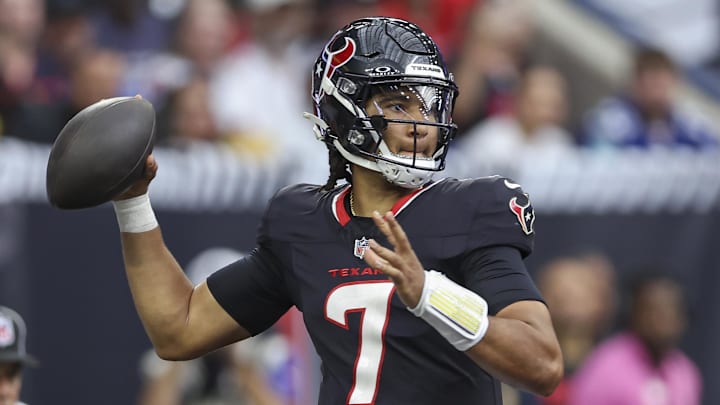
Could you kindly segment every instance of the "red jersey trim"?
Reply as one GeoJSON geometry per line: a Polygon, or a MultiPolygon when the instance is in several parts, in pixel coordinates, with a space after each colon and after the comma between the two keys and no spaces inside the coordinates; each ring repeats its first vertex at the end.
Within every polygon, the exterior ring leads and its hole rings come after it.
{"type": "Polygon", "coordinates": [[[341,226],[345,226],[350,221],[351,217],[345,208],[344,201],[345,197],[351,189],[351,185],[348,185],[339,193],[334,197],[332,205],[333,214],[336,219],[340,224],[341,226]]]}
{"type": "Polygon", "coordinates": [[[416,199],[419,195],[432,188],[442,180],[422,187],[403,197],[396,202],[393,206],[391,211],[395,217],[403,210],[410,205],[410,203],[416,199]]]}
{"type": "MultiPolygon", "coordinates": [[[[334,197],[332,205],[333,215],[341,226],[345,226],[349,223],[352,216],[346,210],[344,202],[345,198],[349,193],[352,187],[349,185],[334,197]]],[[[396,216],[414,201],[419,195],[435,186],[437,184],[445,179],[441,179],[441,180],[420,188],[401,198],[395,203],[391,209],[391,212],[396,216]]]]}

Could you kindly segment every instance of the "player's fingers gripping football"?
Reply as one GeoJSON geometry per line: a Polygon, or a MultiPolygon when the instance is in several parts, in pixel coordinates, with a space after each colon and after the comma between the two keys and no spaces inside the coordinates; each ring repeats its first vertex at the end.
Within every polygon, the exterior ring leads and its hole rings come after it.
{"type": "Polygon", "coordinates": [[[157,162],[151,153],[146,160],[145,164],[145,168],[143,172],[143,177],[138,180],[125,191],[113,199],[117,201],[139,196],[147,193],[150,182],[155,178],[158,168],[157,162]]]}
{"type": "Polygon", "coordinates": [[[365,259],[368,263],[389,276],[395,284],[398,295],[407,306],[414,307],[419,300],[422,293],[425,273],[421,263],[415,254],[402,228],[391,213],[387,213],[384,219],[379,213],[374,213],[373,219],[377,226],[390,241],[394,248],[393,250],[381,246],[374,240],[370,241],[369,249],[365,254],[365,259]]]}

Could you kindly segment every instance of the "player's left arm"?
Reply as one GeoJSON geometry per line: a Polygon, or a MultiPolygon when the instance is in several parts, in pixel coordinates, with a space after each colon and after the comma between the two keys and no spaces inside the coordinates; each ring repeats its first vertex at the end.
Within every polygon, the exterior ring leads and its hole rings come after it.
{"type": "Polygon", "coordinates": [[[509,305],[493,316],[489,317],[489,326],[485,335],[480,342],[471,347],[466,353],[485,370],[507,383],[544,396],[550,395],[562,379],[563,371],[563,363],[558,341],[555,335],[548,309],[541,301],[519,301],[509,305]]]}
{"type": "Polygon", "coordinates": [[[396,290],[401,300],[417,315],[424,319],[459,350],[464,351],[485,370],[503,381],[541,395],[550,395],[562,379],[563,369],[562,357],[547,308],[539,301],[518,301],[506,306],[494,316],[489,317],[487,304],[482,297],[448,279],[437,272],[425,270],[413,250],[405,233],[390,211],[383,216],[376,212],[373,218],[376,224],[392,245],[393,249],[385,248],[372,239],[364,258],[368,263],[389,276],[396,286],[396,290]],[[453,308],[453,303],[462,303],[453,308]]]}

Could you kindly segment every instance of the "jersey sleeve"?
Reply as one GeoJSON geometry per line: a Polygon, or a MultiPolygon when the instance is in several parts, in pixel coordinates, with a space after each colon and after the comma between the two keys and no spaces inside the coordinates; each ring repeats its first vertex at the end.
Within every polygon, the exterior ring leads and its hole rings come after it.
{"type": "Polygon", "coordinates": [[[293,305],[280,269],[269,248],[261,244],[251,254],[221,269],[210,276],[207,281],[209,289],[217,301],[225,310],[228,314],[253,335],[257,335],[270,327],[293,305]]]}
{"type": "Polygon", "coordinates": [[[544,301],[527,270],[523,259],[532,253],[534,242],[534,232],[535,213],[528,194],[520,186],[509,179],[497,176],[472,183],[470,198],[474,211],[468,235],[467,244],[460,263],[461,276],[465,286],[482,296],[488,303],[489,313],[494,315],[507,306],[518,301],[527,300],[544,301]]]}
{"type": "Polygon", "coordinates": [[[532,251],[534,243],[534,231],[535,213],[528,194],[524,192],[521,186],[506,178],[498,177],[491,182],[489,190],[478,191],[476,207],[469,235],[467,250],[472,251],[480,247],[503,246],[511,246],[519,250],[523,258],[527,257],[532,251]]]}
{"type": "Polygon", "coordinates": [[[263,216],[257,235],[257,247],[250,255],[220,270],[209,277],[207,282],[212,294],[225,311],[253,335],[259,334],[274,324],[295,302],[288,286],[284,270],[290,266],[286,245],[287,234],[302,226],[288,221],[288,213],[306,209],[302,204],[309,204],[306,199],[297,196],[312,194],[310,185],[297,185],[283,188],[276,193],[269,203],[263,216]]]}
{"type": "Polygon", "coordinates": [[[510,246],[496,246],[478,249],[468,254],[461,263],[461,269],[465,282],[465,286],[483,297],[488,302],[489,315],[494,315],[507,306],[517,301],[528,300],[543,301],[542,297],[528,272],[518,249],[510,246]]]}

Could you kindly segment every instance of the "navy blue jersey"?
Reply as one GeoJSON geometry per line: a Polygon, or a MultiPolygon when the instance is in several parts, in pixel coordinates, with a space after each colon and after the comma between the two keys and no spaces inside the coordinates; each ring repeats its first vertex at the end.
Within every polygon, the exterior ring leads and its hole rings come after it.
{"type": "MultiPolygon", "coordinates": [[[[387,247],[388,242],[370,219],[350,216],[347,204],[350,185],[323,192],[318,186],[298,185],[281,190],[270,203],[260,228],[257,247],[252,254],[212,275],[207,281],[211,291],[222,307],[241,325],[255,335],[269,327],[293,305],[302,311],[306,327],[322,362],[322,381],[319,397],[320,405],[355,404],[429,404],[478,405],[501,404],[500,384],[463,353],[457,350],[426,322],[410,313],[395,293],[394,285],[385,275],[367,265],[361,258],[366,239],[374,238],[387,247]]],[[[469,180],[444,179],[421,188],[397,202],[393,209],[424,268],[441,271],[455,281],[475,291],[488,302],[491,315],[517,300],[542,300],[521,260],[532,251],[534,213],[528,199],[519,186],[499,176],[469,180]]]]}

